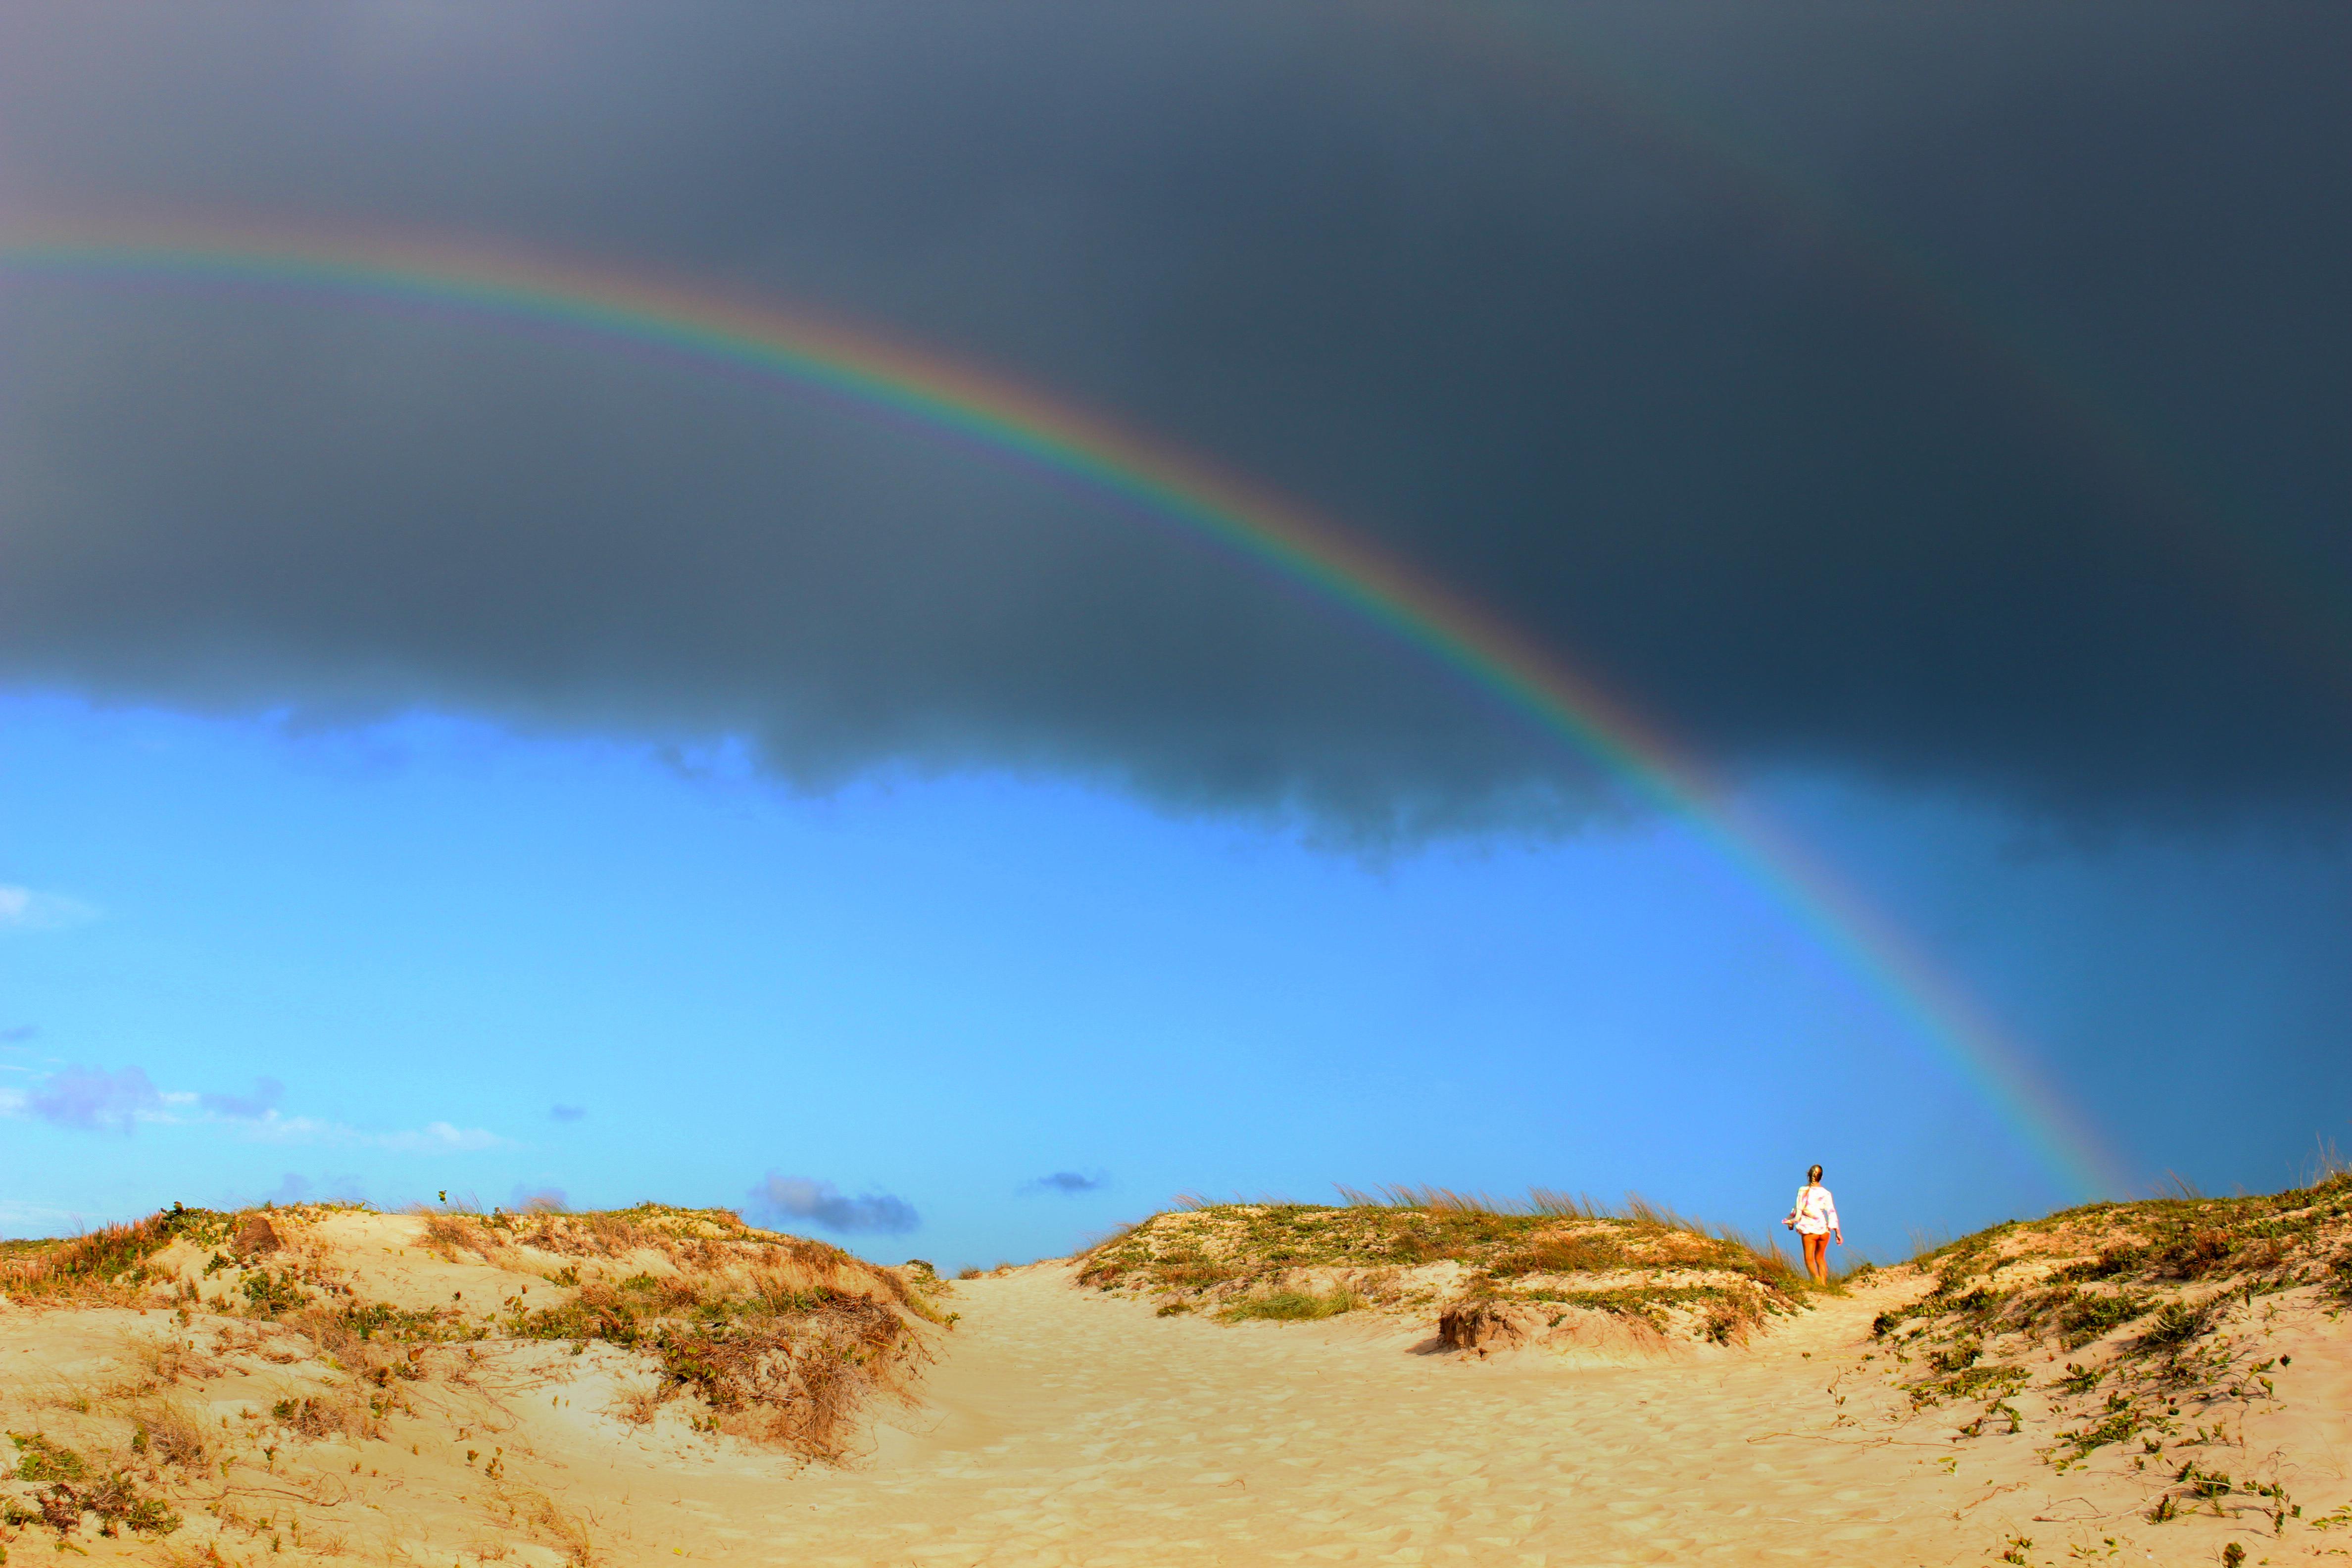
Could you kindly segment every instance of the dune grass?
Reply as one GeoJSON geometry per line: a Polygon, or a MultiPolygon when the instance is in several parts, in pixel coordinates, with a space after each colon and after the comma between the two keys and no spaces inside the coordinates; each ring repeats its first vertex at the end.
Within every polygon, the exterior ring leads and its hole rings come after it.
{"type": "Polygon", "coordinates": [[[201,1246],[225,1242],[233,1233],[237,1216],[177,1205],[137,1221],[106,1226],[76,1237],[0,1242],[0,1295],[25,1301],[69,1297],[104,1297],[145,1282],[144,1261],[176,1240],[184,1238],[201,1246]]]}
{"type": "MultiPolygon", "coordinates": [[[[2210,1198],[2176,1178],[2172,1196],[2079,1206],[2033,1221],[2011,1222],[1938,1246],[1916,1261],[1935,1275],[1935,1287],[1913,1304],[1879,1314],[1872,1329],[1917,1408],[1950,1405],[1977,1412],[1956,1430],[1961,1439],[2018,1429],[2021,1416],[2009,1396],[2036,1382],[2062,1428],[2042,1452],[2061,1471],[2105,1448],[2125,1447],[2135,1468],[2154,1467],[2167,1448],[2221,1442],[2226,1418],[2274,1397],[2284,1369],[2262,1355],[2258,1332],[2281,1292],[2307,1289],[2331,1311],[2352,1304],[2352,1175],[2337,1164],[2307,1186],[2271,1194],[2210,1198]]],[[[2189,1462],[2156,1504],[2149,1520],[2162,1523],[2190,1504],[2252,1511],[2283,1521],[2292,1505],[2276,1479],[2231,1481],[2189,1462]]]]}
{"type": "Polygon", "coordinates": [[[1336,1317],[1365,1306],[1365,1299],[1355,1291],[1344,1288],[1325,1292],[1288,1289],[1240,1298],[1220,1310],[1216,1315],[1225,1322],[1256,1320],[1277,1321],[1308,1321],[1336,1317]]]}
{"type": "Polygon", "coordinates": [[[1334,1314],[1330,1304],[1425,1304],[1441,1294],[1518,1302],[1559,1315],[1578,1309],[1636,1319],[1659,1331],[1727,1343],[1770,1313],[1795,1310],[1813,1289],[1781,1253],[1731,1228],[1707,1226],[1633,1194],[1618,1206],[1539,1188],[1518,1201],[1425,1186],[1391,1186],[1370,1192],[1341,1187],[1338,1205],[1181,1199],[1178,1207],[1108,1237],[1080,1256],[1080,1280],[1097,1288],[1160,1293],[1168,1315],[1204,1307],[1223,1321],[1303,1321],[1334,1314]],[[1457,1265],[1457,1277],[1444,1288],[1423,1283],[1431,1265],[1457,1265]]]}
{"type": "MultiPolygon", "coordinates": [[[[919,1324],[943,1322],[929,1269],[880,1269],[824,1242],[753,1228],[731,1211],[645,1205],[625,1211],[567,1215],[548,1205],[484,1215],[466,1200],[415,1210],[421,1245],[443,1258],[523,1273],[555,1287],[553,1300],[519,1289],[488,1319],[459,1303],[409,1310],[353,1298],[314,1247],[295,1245],[310,1226],[349,1205],[310,1205],[224,1213],[178,1208],[72,1238],[0,1247],[0,1291],[20,1300],[64,1304],[202,1307],[274,1323],[309,1338],[318,1354],[349,1377],[349,1388],[274,1412],[280,1424],[308,1437],[372,1434],[417,1376],[420,1346],[500,1339],[610,1342],[648,1359],[657,1373],[640,1415],[683,1396],[699,1405],[697,1425],[828,1461],[845,1458],[876,1399],[905,1400],[929,1352],[919,1324]],[[198,1268],[178,1253],[180,1272],[159,1272],[156,1256],[181,1240],[211,1252],[198,1268]]],[[[175,1451],[202,1446],[161,1406],[141,1412],[142,1426],[175,1451]]]]}
{"type": "Polygon", "coordinates": [[[1736,1226],[1712,1224],[1688,1216],[1630,1191],[1619,1205],[1609,1205],[1588,1195],[1534,1186],[1524,1200],[1498,1200],[1484,1194],[1466,1194],[1434,1186],[1391,1185],[1368,1193],[1342,1185],[1336,1189],[1348,1205],[1419,1210],[1440,1215],[1529,1217],[1618,1223],[1657,1232],[1678,1232],[1721,1244],[1742,1253],[1756,1276],[1801,1291],[1811,1282],[1769,1238],[1758,1238],[1736,1226]]]}

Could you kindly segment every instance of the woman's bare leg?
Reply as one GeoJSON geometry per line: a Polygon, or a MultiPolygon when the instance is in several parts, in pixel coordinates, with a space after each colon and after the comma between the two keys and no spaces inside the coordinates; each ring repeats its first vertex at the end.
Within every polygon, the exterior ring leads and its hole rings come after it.
{"type": "Polygon", "coordinates": [[[1805,1262],[1808,1272],[1817,1284],[1825,1286],[1829,1283],[1826,1253],[1829,1238],[1826,1234],[1819,1235],[1807,1234],[1802,1237],[1805,1262]]]}

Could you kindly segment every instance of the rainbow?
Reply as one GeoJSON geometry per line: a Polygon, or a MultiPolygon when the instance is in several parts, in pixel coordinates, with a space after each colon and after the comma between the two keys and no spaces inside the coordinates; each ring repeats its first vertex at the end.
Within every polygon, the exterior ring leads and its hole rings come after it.
{"type": "Polygon", "coordinates": [[[564,330],[829,395],[933,433],[959,437],[1180,526],[1350,609],[1527,715],[1626,782],[1646,800],[1689,819],[1722,855],[1762,886],[1948,1061],[2072,1198],[2125,1191],[2119,1170],[2090,1127],[2047,1086],[1985,1012],[1829,868],[1746,808],[1727,787],[1595,683],[1496,617],[1354,533],[1242,477],[997,376],[823,320],[650,281],[550,263],[395,245],[86,234],[0,244],[0,278],[266,292],[379,309],[424,309],[490,323],[564,330]]]}

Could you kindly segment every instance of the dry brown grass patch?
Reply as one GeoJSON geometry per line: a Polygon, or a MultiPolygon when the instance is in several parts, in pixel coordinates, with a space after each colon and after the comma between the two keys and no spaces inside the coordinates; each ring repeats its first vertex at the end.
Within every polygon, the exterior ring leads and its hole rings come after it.
{"type": "Polygon", "coordinates": [[[457,1212],[429,1210],[423,1213],[422,1246],[450,1262],[457,1262],[462,1252],[472,1252],[487,1261],[498,1246],[478,1216],[457,1212]]]}
{"type": "Polygon", "coordinates": [[[165,1400],[133,1405],[130,1412],[136,1432],[145,1435],[149,1453],[157,1462],[192,1468],[204,1463],[210,1437],[201,1418],[181,1405],[165,1400]]]}
{"type": "Polygon", "coordinates": [[[593,1534],[594,1518],[586,1511],[564,1508],[545,1493],[525,1488],[505,1488],[500,1495],[511,1516],[528,1525],[557,1547],[574,1568],[591,1568],[598,1561],[593,1534]]]}
{"type": "Polygon", "coordinates": [[[912,1384],[931,1355],[920,1338],[891,1304],[863,1296],[833,1295],[768,1315],[713,1328],[665,1329],[655,1342],[663,1376],[656,1403],[684,1393],[699,1397],[719,1431],[826,1461],[845,1458],[870,1405],[879,1399],[912,1404],[912,1384]]]}

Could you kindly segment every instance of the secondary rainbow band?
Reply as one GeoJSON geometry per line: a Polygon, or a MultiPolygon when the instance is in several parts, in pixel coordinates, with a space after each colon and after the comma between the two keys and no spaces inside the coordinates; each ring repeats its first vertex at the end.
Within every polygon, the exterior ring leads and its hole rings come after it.
{"type": "Polygon", "coordinates": [[[301,243],[145,241],[105,237],[0,244],[0,272],[92,281],[261,289],[384,306],[425,307],[496,321],[555,326],[772,377],[972,441],[1184,526],[1357,612],[1528,714],[1658,804],[1687,817],[1939,1050],[2071,1197],[2123,1192],[2125,1184],[2091,1129],[2049,1089],[1980,1009],[1830,870],[1751,814],[1660,734],[1600,689],[1494,616],[1355,535],[1244,479],[998,377],[812,318],[734,303],[663,285],[547,264],[441,254],[372,242],[362,247],[301,243]]]}

